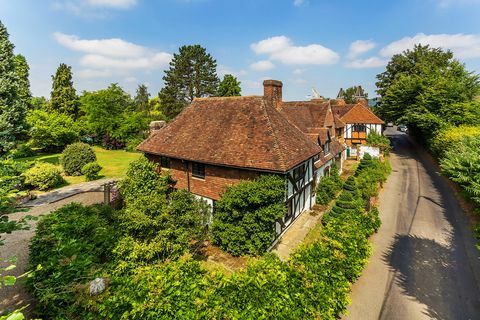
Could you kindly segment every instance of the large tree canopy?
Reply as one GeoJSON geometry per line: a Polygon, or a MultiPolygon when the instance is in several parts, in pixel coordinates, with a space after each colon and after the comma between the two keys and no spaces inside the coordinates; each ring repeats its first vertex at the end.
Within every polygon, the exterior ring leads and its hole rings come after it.
{"type": "Polygon", "coordinates": [[[478,105],[472,101],[479,91],[479,80],[478,76],[467,71],[464,65],[454,58],[450,51],[444,51],[426,46],[418,45],[412,50],[408,50],[401,54],[395,55],[388,64],[385,71],[377,76],[377,92],[383,97],[377,111],[384,120],[391,121],[400,121],[408,124],[413,134],[417,135],[421,142],[427,142],[432,138],[436,131],[447,125],[457,125],[463,123],[462,119],[467,119],[471,123],[479,113],[478,105]]]}
{"type": "Polygon", "coordinates": [[[50,104],[50,108],[54,111],[66,114],[74,117],[78,117],[78,98],[76,94],[75,88],[73,87],[72,72],[71,67],[63,63],[61,63],[57,69],[55,75],[52,76],[53,84],[52,82],[52,87],[50,104]]]}
{"type": "Polygon", "coordinates": [[[165,83],[165,87],[160,90],[159,97],[164,108],[165,115],[170,119],[176,116],[189,103],[196,97],[204,97],[216,95],[219,81],[216,71],[216,61],[204,48],[199,45],[180,46],[179,53],[174,54],[174,57],[170,63],[170,68],[166,70],[163,79],[165,83]]]}
{"type": "Polygon", "coordinates": [[[13,52],[14,46],[10,41],[8,31],[0,20],[0,154],[13,148],[17,140],[21,139],[26,129],[25,119],[26,107],[22,100],[19,97],[19,83],[15,65],[15,57],[13,52]]]}
{"type": "Polygon", "coordinates": [[[233,96],[240,96],[241,94],[241,89],[240,84],[241,84],[237,79],[236,77],[230,74],[226,74],[223,79],[220,83],[218,91],[218,96],[224,97],[233,96]]]}

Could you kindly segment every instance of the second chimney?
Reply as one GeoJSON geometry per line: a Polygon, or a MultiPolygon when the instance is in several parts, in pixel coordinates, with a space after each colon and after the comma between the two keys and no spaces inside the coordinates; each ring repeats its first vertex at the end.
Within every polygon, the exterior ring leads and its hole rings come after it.
{"type": "Polygon", "coordinates": [[[266,80],[263,82],[264,90],[264,96],[270,104],[274,107],[278,109],[280,107],[282,100],[282,89],[283,85],[281,81],[275,80],[266,80]]]}

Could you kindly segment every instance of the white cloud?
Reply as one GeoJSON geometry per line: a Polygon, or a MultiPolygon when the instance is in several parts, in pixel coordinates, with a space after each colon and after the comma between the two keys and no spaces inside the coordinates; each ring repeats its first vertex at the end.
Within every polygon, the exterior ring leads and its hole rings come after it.
{"type": "Polygon", "coordinates": [[[251,44],[251,48],[255,53],[268,55],[271,60],[275,60],[285,64],[294,65],[307,65],[312,64],[316,65],[333,64],[339,60],[339,55],[334,51],[319,44],[312,44],[305,46],[294,46],[291,40],[285,36],[276,36],[251,44]]]}
{"type": "Polygon", "coordinates": [[[276,67],[275,66],[271,61],[267,60],[261,60],[250,65],[250,68],[256,71],[267,71],[272,69],[276,67]]]}
{"type": "Polygon", "coordinates": [[[115,74],[126,73],[130,71],[137,70],[149,71],[161,68],[166,67],[172,58],[171,54],[165,52],[157,51],[116,38],[108,39],[101,39],[85,40],[73,35],[67,35],[56,31],[54,35],[55,40],[61,45],[73,51],[80,52],[85,54],[80,58],[79,63],[83,68],[79,73],[79,77],[84,78],[109,77],[115,74]]]}
{"type": "Polygon", "coordinates": [[[358,59],[350,61],[345,64],[346,67],[351,68],[357,69],[372,68],[382,67],[386,65],[388,62],[388,60],[374,56],[369,58],[363,59],[358,59]]]}
{"type": "Polygon", "coordinates": [[[100,7],[106,7],[120,9],[127,9],[136,5],[137,1],[138,0],[87,0],[86,3],[91,6],[100,7]]]}
{"type": "Polygon", "coordinates": [[[303,74],[305,71],[305,69],[302,69],[298,68],[294,70],[293,73],[293,74],[298,75],[303,74]]]}
{"type": "Polygon", "coordinates": [[[110,71],[106,70],[83,69],[76,72],[76,74],[79,78],[85,79],[94,78],[100,78],[109,77],[113,74],[110,71]]]}
{"type": "Polygon", "coordinates": [[[162,52],[142,57],[130,58],[116,58],[93,54],[83,56],[80,60],[80,65],[90,68],[95,69],[110,69],[125,70],[148,69],[156,69],[167,66],[170,61],[172,57],[170,54],[162,52]]]}
{"type": "Polygon", "coordinates": [[[222,78],[223,77],[227,74],[230,74],[235,76],[236,77],[243,76],[247,74],[248,73],[247,71],[242,69],[242,70],[237,71],[233,70],[227,66],[221,64],[217,66],[217,72],[218,76],[222,78]]]}
{"type": "Polygon", "coordinates": [[[402,52],[408,49],[412,49],[415,44],[429,45],[432,47],[439,47],[445,49],[449,49],[453,51],[456,57],[461,58],[480,58],[480,35],[470,34],[437,34],[427,35],[423,33],[420,33],[412,37],[405,37],[397,41],[392,42],[381,50],[380,53],[383,57],[388,57],[402,52]]]}
{"type": "Polygon", "coordinates": [[[53,35],[56,41],[63,46],[72,50],[92,54],[98,54],[115,57],[139,57],[146,54],[148,50],[143,47],[123,40],[118,38],[104,39],[84,40],[74,35],[69,35],[59,32],[55,32],[53,35]]]}
{"type": "Polygon", "coordinates": [[[351,43],[349,48],[349,52],[347,56],[350,59],[354,59],[360,55],[369,51],[376,47],[376,43],[371,40],[358,40],[351,43]]]}

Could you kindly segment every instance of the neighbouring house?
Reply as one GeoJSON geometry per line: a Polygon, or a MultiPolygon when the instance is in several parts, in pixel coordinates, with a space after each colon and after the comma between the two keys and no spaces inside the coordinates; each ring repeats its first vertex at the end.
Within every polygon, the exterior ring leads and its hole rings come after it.
{"type": "Polygon", "coordinates": [[[287,214],[284,218],[277,222],[276,228],[278,235],[297,217],[315,204],[315,184],[327,172],[335,161],[340,169],[344,158],[343,131],[345,125],[339,117],[335,115],[328,101],[282,102],[282,82],[274,80],[265,80],[264,85],[264,96],[197,98],[172,121],[160,129],[153,132],[138,148],[150,159],[160,164],[161,169],[168,169],[177,182],[175,188],[186,189],[205,200],[214,208],[227,186],[234,185],[242,180],[254,178],[262,174],[276,174],[285,177],[287,214]]]}
{"type": "Polygon", "coordinates": [[[355,96],[357,102],[353,104],[346,104],[344,98],[344,92],[341,88],[336,99],[331,101],[333,114],[340,119],[345,124],[344,135],[344,140],[347,146],[347,156],[355,156],[357,151],[357,145],[365,145],[368,134],[373,131],[379,134],[382,134],[384,125],[384,121],[375,115],[369,108],[367,99],[361,95],[362,89],[355,96]]]}

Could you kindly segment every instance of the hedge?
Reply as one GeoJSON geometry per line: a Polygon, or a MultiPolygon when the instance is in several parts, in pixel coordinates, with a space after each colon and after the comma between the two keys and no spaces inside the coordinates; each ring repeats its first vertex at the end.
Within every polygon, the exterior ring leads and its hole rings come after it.
{"type": "MultiPolygon", "coordinates": [[[[65,221],[57,221],[55,225],[41,222],[32,248],[36,254],[33,262],[40,263],[47,261],[46,267],[53,263],[66,274],[41,273],[33,278],[32,286],[43,298],[40,303],[47,318],[116,319],[169,319],[173,318],[192,319],[263,319],[273,317],[283,319],[336,319],[345,311],[349,301],[350,284],[358,278],[372,250],[367,238],[379,227],[378,210],[373,207],[368,213],[360,206],[354,210],[347,210],[338,214],[331,211],[327,215],[318,240],[298,248],[293,252],[289,261],[282,261],[274,254],[267,254],[260,258],[252,259],[245,268],[237,272],[221,273],[203,267],[202,263],[190,255],[138,265],[134,268],[127,269],[117,268],[124,255],[110,255],[115,244],[108,241],[91,249],[85,246],[91,245],[95,247],[96,243],[84,242],[87,237],[104,242],[102,228],[107,232],[112,228],[118,232],[126,232],[115,226],[115,222],[105,223],[111,217],[118,217],[120,212],[106,212],[104,217],[98,223],[98,227],[81,221],[78,230],[69,230],[78,224],[71,223],[71,219],[87,219],[92,215],[99,219],[93,212],[84,216],[54,213],[48,220],[62,217],[65,221]],[[108,279],[107,290],[98,296],[89,297],[87,282],[100,274],[108,279]],[[78,264],[87,256],[92,263],[78,264]],[[65,258],[72,259],[73,264],[62,264],[65,258]],[[107,257],[106,261],[99,265],[99,257],[107,257]],[[59,301],[58,295],[63,295],[59,301]]],[[[346,198],[364,204],[362,187],[358,186],[357,196],[352,190],[345,189],[335,205],[342,207],[346,198]]],[[[388,165],[380,163],[381,167],[387,172],[388,165]]],[[[117,242],[122,239],[113,231],[117,242]]],[[[378,176],[377,183],[384,177],[378,176]]],[[[350,186],[356,181],[351,179],[350,186]]]]}
{"type": "Polygon", "coordinates": [[[61,170],[56,166],[52,164],[48,163],[43,163],[39,162],[29,169],[24,172],[25,182],[27,184],[37,188],[42,191],[47,190],[60,185],[65,182],[61,174],[61,170]]]}

